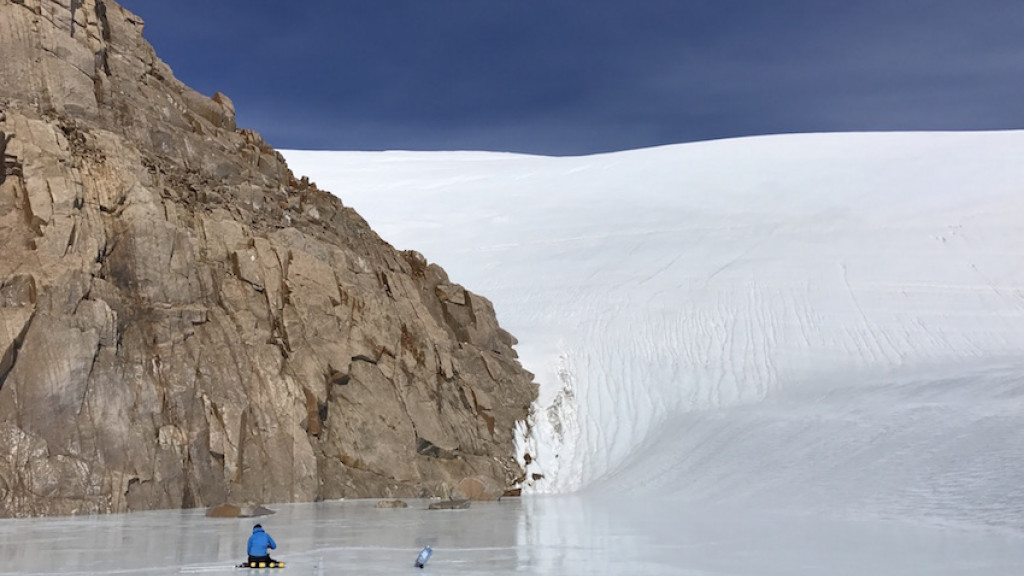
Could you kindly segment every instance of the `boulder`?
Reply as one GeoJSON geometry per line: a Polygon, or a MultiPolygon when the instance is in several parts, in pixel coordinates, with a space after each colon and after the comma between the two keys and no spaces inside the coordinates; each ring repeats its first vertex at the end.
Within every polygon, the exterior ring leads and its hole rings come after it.
{"type": "Polygon", "coordinates": [[[468,509],[471,505],[471,501],[467,499],[448,499],[429,503],[428,510],[457,510],[468,509]]]}
{"type": "Polygon", "coordinates": [[[494,479],[484,475],[477,475],[462,479],[452,491],[452,498],[457,500],[461,499],[479,501],[493,501],[498,499],[505,494],[505,486],[494,479]]]}
{"type": "Polygon", "coordinates": [[[241,514],[241,509],[237,506],[229,504],[222,504],[208,509],[206,513],[206,517],[217,518],[238,518],[241,514]]]}
{"type": "Polygon", "coordinates": [[[242,507],[239,517],[246,518],[259,517],[272,515],[277,512],[261,505],[255,505],[253,506],[242,507]]]}

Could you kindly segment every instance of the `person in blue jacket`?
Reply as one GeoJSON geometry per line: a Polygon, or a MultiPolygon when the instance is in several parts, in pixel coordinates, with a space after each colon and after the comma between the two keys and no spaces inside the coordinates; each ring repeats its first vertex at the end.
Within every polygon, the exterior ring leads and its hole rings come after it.
{"type": "Polygon", "coordinates": [[[256,524],[253,528],[253,533],[249,538],[247,544],[248,562],[250,565],[260,562],[278,562],[269,556],[268,549],[276,549],[276,543],[270,535],[266,533],[260,524],[256,524]]]}

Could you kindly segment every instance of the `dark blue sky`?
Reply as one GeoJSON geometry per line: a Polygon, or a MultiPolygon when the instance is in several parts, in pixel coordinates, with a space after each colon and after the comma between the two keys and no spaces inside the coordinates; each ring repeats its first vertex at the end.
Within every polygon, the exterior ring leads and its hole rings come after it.
{"type": "Polygon", "coordinates": [[[307,0],[119,0],[146,21],[145,35],[181,80],[208,96],[221,90],[235,101],[239,126],[256,129],[276,148],[321,149],[478,149],[568,155],[755,134],[832,131],[1024,128],[1024,2],[1013,0],[307,0]]]}

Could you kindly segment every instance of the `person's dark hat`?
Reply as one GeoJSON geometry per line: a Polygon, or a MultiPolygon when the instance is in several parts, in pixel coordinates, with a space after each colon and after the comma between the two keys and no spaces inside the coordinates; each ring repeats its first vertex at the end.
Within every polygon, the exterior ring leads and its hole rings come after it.
{"type": "Polygon", "coordinates": [[[255,524],[253,528],[254,529],[262,528],[261,524],[255,524]]]}

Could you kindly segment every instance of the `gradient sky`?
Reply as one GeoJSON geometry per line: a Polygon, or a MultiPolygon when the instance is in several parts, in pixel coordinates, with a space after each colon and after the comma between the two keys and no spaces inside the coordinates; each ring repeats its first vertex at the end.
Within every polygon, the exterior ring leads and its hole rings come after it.
{"type": "Polygon", "coordinates": [[[487,150],[573,155],[746,135],[800,132],[900,130],[976,130],[1024,128],[1024,2],[1014,0],[306,0],[118,0],[146,21],[145,36],[182,81],[208,96],[221,90],[235,101],[239,126],[256,129],[276,148],[355,150],[487,150]]]}

